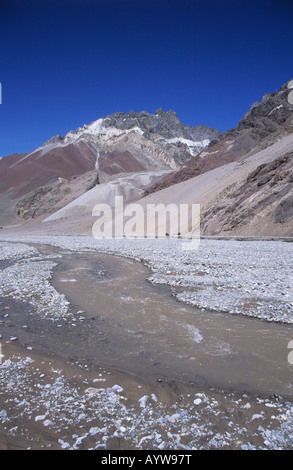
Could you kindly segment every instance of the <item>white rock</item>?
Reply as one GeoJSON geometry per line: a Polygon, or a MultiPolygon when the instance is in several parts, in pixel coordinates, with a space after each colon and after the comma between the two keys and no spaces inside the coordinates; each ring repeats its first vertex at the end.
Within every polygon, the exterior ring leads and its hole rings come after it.
{"type": "Polygon", "coordinates": [[[123,388],[120,386],[116,384],[117,385],[115,385],[112,387],[111,387],[113,391],[115,391],[119,393],[123,391],[123,388]]]}
{"type": "Polygon", "coordinates": [[[58,442],[61,444],[62,448],[63,449],[65,449],[71,446],[70,445],[69,443],[62,440],[63,439],[58,439],[58,442]]]}
{"type": "Polygon", "coordinates": [[[105,389],[99,389],[92,387],[90,387],[85,390],[85,394],[90,395],[96,395],[100,392],[104,390],[105,389]]]}
{"type": "Polygon", "coordinates": [[[47,415],[39,415],[35,417],[35,421],[37,422],[38,421],[44,420],[46,416],[47,415]]]}
{"type": "Polygon", "coordinates": [[[145,408],[148,397],[149,396],[145,395],[138,400],[140,404],[141,407],[144,408],[145,408]]]}
{"type": "Polygon", "coordinates": [[[43,425],[47,427],[48,426],[52,424],[52,421],[48,419],[44,421],[43,424],[43,425]]]}
{"type": "Polygon", "coordinates": [[[199,398],[198,398],[194,400],[194,404],[197,405],[198,405],[203,401],[199,398]]]}
{"type": "Polygon", "coordinates": [[[7,367],[11,365],[12,363],[13,362],[9,359],[8,359],[4,361],[2,365],[3,367],[7,367]]]}
{"type": "Polygon", "coordinates": [[[175,422],[180,416],[180,414],[176,413],[168,417],[168,421],[172,423],[176,423],[175,422]]]}

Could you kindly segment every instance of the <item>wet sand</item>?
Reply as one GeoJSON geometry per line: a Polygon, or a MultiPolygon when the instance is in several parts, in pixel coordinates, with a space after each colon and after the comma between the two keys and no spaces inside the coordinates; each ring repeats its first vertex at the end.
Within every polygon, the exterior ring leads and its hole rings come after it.
{"type": "MultiPolygon", "coordinates": [[[[18,377],[32,394],[30,413],[23,413],[21,419],[16,412],[7,427],[4,419],[0,439],[2,448],[87,448],[128,449],[221,448],[266,447],[270,441],[265,433],[266,425],[269,433],[285,419],[276,417],[277,409],[283,418],[290,409],[292,398],[292,369],[287,360],[287,345],[293,336],[292,326],[270,323],[257,319],[212,312],[204,312],[177,301],[168,286],[155,286],[146,280],[150,270],[141,264],[122,257],[102,254],[70,252],[47,246],[37,246],[43,256],[58,254],[51,282],[58,292],[64,293],[70,302],[70,316],[53,321],[39,317],[30,304],[6,297],[1,299],[1,313],[2,349],[5,372],[14,367],[18,370],[18,377]],[[52,403],[38,399],[38,393],[45,393],[56,374],[64,381],[68,381],[68,391],[62,399],[63,407],[78,389],[75,405],[70,408],[71,421],[61,414],[62,405],[52,421],[52,403]],[[100,398],[96,408],[92,408],[93,400],[86,391],[91,388],[95,399],[100,398]],[[127,433],[132,419],[137,419],[135,432],[127,433]],[[122,390],[111,395],[109,391],[117,382],[122,390]],[[109,398],[116,403],[115,414],[109,404],[109,398]],[[37,406],[44,407],[47,402],[47,410],[36,410],[37,406]],[[23,364],[27,356],[32,360],[23,364]],[[80,419],[72,419],[74,412],[80,419]],[[100,429],[92,435],[92,428],[100,429]]],[[[22,401],[16,386],[14,399],[12,391],[2,391],[0,397],[0,410],[13,411],[22,401]]]]}

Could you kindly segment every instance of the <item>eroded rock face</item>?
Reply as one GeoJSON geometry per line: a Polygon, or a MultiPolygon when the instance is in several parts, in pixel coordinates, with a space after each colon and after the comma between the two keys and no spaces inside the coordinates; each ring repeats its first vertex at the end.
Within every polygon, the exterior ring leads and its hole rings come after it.
{"type": "Polygon", "coordinates": [[[289,219],[293,217],[293,193],[286,198],[281,201],[277,207],[274,214],[274,218],[275,222],[279,223],[283,223],[289,221],[289,219]]]}
{"type": "Polygon", "coordinates": [[[280,230],[285,231],[286,235],[293,236],[293,152],[289,152],[269,163],[259,165],[256,169],[249,174],[246,180],[232,185],[222,192],[213,204],[201,214],[202,229],[204,233],[209,234],[231,233],[240,234],[250,230],[254,226],[255,235],[260,235],[266,231],[268,224],[270,227],[275,226],[276,235],[280,230]]]}
{"type": "Polygon", "coordinates": [[[255,136],[261,139],[276,131],[285,124],[288,118],[292,117],[292,112],[293,108],[288,99],[289,91],[288,84],[284,84],[279,90],[272,93],[273,94],[266,93],[263,97],[260,103],[257,102],[252,105],[250,109],[240,121],[236,128],[239,132],[243,129],[249,129],[253,128],[255,131],[255,136]]]}
{"type": "Polygon", "coordinates": [[[235,128],[229,130],[222,135],[220,139],[215,142],[211,141],[208,147],[198,154],[184,163],[180,169],[167,176],[151,188],[148,189],[148,194],[168,187],[172,185],[192,178],[202,173],[239,159],[250,152],[258,150],[274,143],[282,136],[293,132],[293,105],[289,103],[288,98],[289,91],[287,83],[271,94],[266,93],[260,103],[254,103],[235,128]]]}
{"type": "Polygon", "coordinates": [[[16,213],[20,219],[26,221],[49,215],[70,202],[83,193],[91,189],[99,183],[99,179],[96,171],[92,171],[84,175],[67,179],[60,178],[54,183],[43,186],[32,191],[18,201],[16,205],[16,213]]]}

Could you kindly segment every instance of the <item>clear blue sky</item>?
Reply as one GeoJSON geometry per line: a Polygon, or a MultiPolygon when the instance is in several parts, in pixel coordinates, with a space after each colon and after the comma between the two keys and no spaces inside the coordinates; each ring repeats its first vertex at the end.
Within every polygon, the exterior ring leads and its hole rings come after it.
{"type": "Polygon", "coordinates": [[[273,92],[293,77],[293,2],[282,0],[213,0],[41,0],[37,1],[15,0],[0,0],[0,81],[2,85],[2,103],[0,107],[0,156],[31,151],[56,134],[64,135],[71,130],[117,111],[144,110],[153,113],[161,106],[165,111],[174,109],[182,122],[192,126],[204,124],[224,131],[235,126],[253,102],[260,101],[265,92],[273,92]]]}

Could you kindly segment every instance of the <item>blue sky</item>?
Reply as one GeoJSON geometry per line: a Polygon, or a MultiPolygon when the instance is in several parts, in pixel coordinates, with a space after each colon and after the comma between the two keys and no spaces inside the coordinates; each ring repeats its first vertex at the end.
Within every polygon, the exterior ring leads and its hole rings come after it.
{"type": "Polygon", "coordinates": [[[0,81],[2,85],[2,103],[0,107],[0,156],[32,151],[54,135],[64,135],[71,130],[117,111],[146,110],[153,114],[158,107],[175,110],[182,123],[193,126],[204,124],[224,131],[235,126],[253,102],[261,100],[264,93],[274,91],[293,77],[292,69],[293,59],[292,44],[293,2],[284,0],[212,0],[41,0],[37,1],[15,0],[0,0],[0,81]]]}

